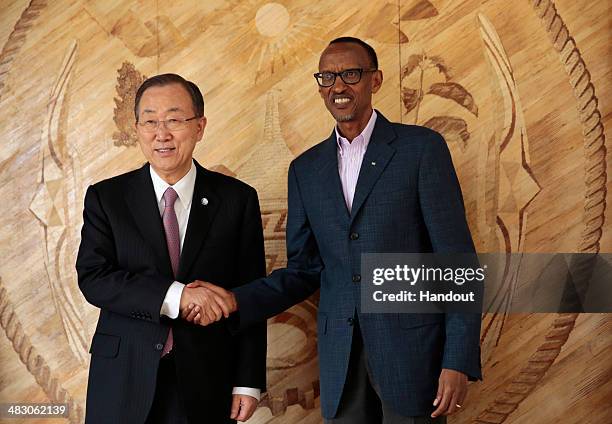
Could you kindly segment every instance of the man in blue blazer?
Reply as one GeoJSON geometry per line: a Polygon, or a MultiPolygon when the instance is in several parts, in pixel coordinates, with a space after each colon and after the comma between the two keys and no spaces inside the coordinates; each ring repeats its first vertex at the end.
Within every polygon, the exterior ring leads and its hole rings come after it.
{"type": "Polygon", "coordinates": [[[423,127],[392,123],[372,108],[372,94],[379,90],[383,80],[374,49],[359,39],[344,37],[332,41],[322,54],[316,77],[321,97],[338,124],[329,138],[309,149],[291,163],[288,179],[287,267],[230,292],[214,289],[226,298],[230,308],[237,308],[240,327],[245,328],[281,312],[321,288],[318,321],[318,339],[322,414],[327,423],[344,424],[440,423],[464,405],[468,379],[481,379],[479,340],[480,314],[366,314],[361,312],[361,253],[411,252],[474,253],[474,246],[466,220],[461,192],[446,143],[438,133],[423,127]]]}

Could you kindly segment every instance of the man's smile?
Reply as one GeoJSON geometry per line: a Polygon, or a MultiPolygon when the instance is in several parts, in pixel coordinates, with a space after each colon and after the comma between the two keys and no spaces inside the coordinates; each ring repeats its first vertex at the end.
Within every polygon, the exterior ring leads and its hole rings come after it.
{"type": "Polygon", "coordinates": [[[353,100],[352,98],[344,95],[340,96],[336,96],[332,98],[332,102],[336,107],[340,107],[341,108],[347,105],[353,100]]]}
{"type": "Polygon", "coordinates": [[[173,147],[162,147],[164,148],[160,148],[154,149],[155,152],[164,155],[162,154],[167,154],[172,152],[177,148],[173,147]]]}

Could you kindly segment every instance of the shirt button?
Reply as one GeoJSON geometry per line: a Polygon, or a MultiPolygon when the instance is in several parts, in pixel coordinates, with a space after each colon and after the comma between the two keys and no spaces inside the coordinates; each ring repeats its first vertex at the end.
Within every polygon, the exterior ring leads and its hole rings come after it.
{"type": "Polygon", "coordinates": [[[356,283],[361,281],[361,276],[359,274],[355,274],[354,276],[353,274],[352,281],[356,283]]]}
{"type": "Polygon", "coordinates": [[[348,318],[347,321],[347,322],[349,326],[353,326],[354,324],[354,318],[350,317],[352,318],[348,318]]]}
{"type": "Polygon", "coordinates": [[[163,349],[163,344],[159,343],[155,345],[155,349],[159,351],[163,349]]]}
{"type": "Polygon", "coordinates": [[[354,232],[350,234],[350,240],[357,240],[359,237],[359,233],[355,232],[354,232]]]}

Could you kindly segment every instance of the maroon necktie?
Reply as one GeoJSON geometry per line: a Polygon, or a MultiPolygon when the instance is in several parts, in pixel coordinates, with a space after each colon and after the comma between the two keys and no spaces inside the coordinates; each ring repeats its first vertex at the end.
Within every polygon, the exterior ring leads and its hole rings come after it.
{"type": "MultiPolygon", "coordinates": [[[[178,222],[174,207],[175,202],[178,197],[178,195],[172,187],[168,187],[163,196],[165,203],[164,209],[162,217],[167,244],[168,251],[174,276],[176,278],[179,264],[180,254],[180,239],[178,222]]],[[[162,356],[166,355],[172,350],[173,344],[173,337],[172,328],[170,328],[162,353],[162,356]]]]}

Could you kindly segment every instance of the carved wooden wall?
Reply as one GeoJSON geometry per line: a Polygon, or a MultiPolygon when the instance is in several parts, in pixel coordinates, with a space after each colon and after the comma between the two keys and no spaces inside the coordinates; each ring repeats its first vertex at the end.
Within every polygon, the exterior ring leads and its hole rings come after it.
{"type": "MultiPolygon", "coordinates": [[[[208,128],[194,155],[202,164],[245,180],[259,189],[264,223],[268,271],[285,263],[286,171],[291,159],[329,134],[334,123],[320,100],[313,77],[320,53],[330,39],[343,35],[359,36],[375,46],[386,79],[374,105],[392,120],[429,126],[446,136],[464,192],[469,222],[480,252],[612,252],[612,233],[607,205],[611,157],[605,141],[611,123],[610,1],[606,0],[465,0],[330,1],[282,0],[177,1],[0,0],[0,134],[4,135],[0,157],[0,196],[4,219],[0,232],[0,401],[67,402],[72,406],[71,423],[83,422],[89,344],[98,312],[85,302],[78,289],[73,265],[78,244],[84,189],[95,181],[133,169],[143,162],[132,128],[132,105],[135,89],[145,76],[174,71],[197,83],[205,94],[208,128]]],[[[503,301],[497,313],[484,316],[482,339],[485,381],[471,386],[465,409],[449,421],[453,423],[561,423],[612,422],[612,320],[608,314],[509,314],[503,301]]],[[[317,296],[269,321],[269,395],[250,423],[320,423],[315,321],[317,296]]],[[[518,268],[510,264],[506,278],[510,288],[519,283],[518,268]]]]}

